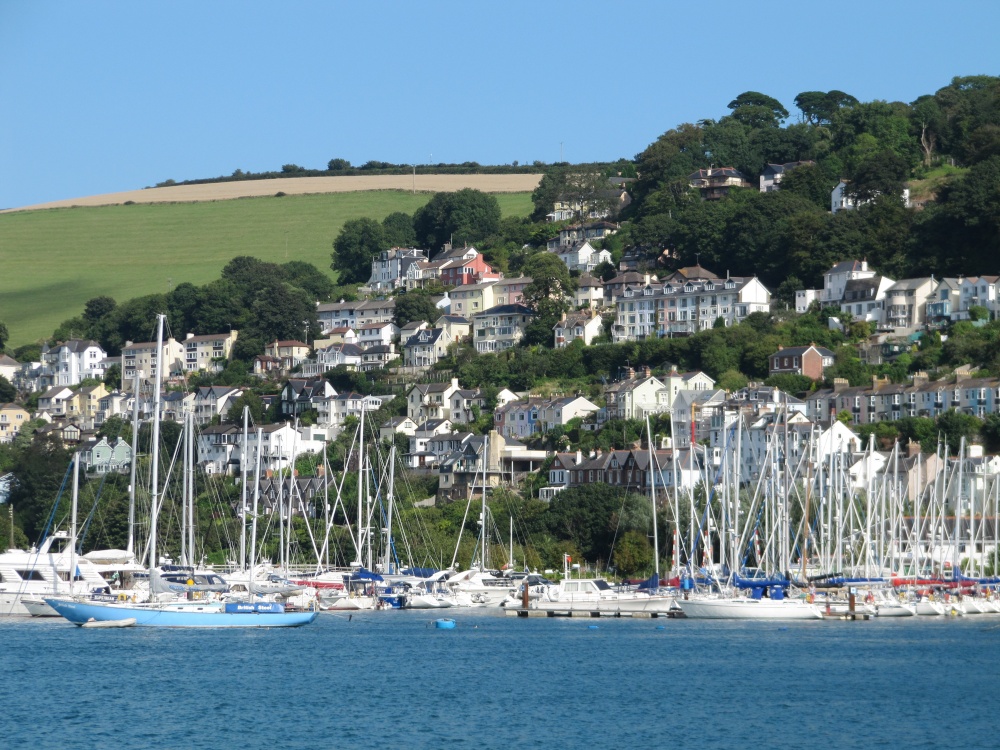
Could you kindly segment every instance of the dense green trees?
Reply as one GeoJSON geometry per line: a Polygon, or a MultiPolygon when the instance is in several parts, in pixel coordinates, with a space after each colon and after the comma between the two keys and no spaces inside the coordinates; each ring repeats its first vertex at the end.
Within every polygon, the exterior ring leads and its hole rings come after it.
{"type": "Polygon", "coordinates": [[[364,283],[370,278],[372,258],[391,247],[382,223],[370,218],[364,217],[347,221],[334,242],[331,268],[338,272],[341,283],[364,283]]]}
{"type": "Polygon", "coordinates": [[[422,246],[437,252],[446,242],[456,246],[476,243],[498,231],[501,218],[500,207],[495,197],[474,189],[464,189],[453,193],[438,193],[414,214],[413,223],[417,241],[422,246]]]}
{"type": "Polygon", "coordinates": [[[413,321],[426,321],[431,326],[441,314],[441,310],[437,308],[432,296],[415,291],[399,295],[395,299],[395,305],[393,322],[400,328],[413,321]]]}

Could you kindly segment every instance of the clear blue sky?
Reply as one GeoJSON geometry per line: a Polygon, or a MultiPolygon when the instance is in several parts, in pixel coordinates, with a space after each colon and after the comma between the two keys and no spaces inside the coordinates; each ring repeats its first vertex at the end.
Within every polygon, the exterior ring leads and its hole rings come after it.
{"type": "Polygon", "coordinates": [[[576,162],[632,157],[664,131],[685,121],[722,117],[731,98],[745,90],[762,90],[794,110],[793,97],[801,91],[841,89],[861,99],[911,100],[946,85],[955,75],[1000,74],[1000,0],[934,2],[902,0],[656,2],[378,1],[332,2],[219,1],[65,2],[0,0],[0,208],[149,186],[163,180],[277,169],[287,162],[320,169],[334,156],[352,161],[509,163],[560,160],[576,162]]]}

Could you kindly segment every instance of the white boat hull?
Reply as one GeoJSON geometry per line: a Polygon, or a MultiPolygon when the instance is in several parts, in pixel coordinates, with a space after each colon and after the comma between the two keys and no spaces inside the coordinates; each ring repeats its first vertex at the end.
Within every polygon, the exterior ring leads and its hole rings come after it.
{"type": "Polygon", "coordinates": [[[923,599],[915,603],[915,610],[917,615],[922,616],[943,616],[946,612],[945,605],[941,602],[923,599]]]}
{"type": "Polygon", "coordinates": [[[727,599],[696,599],[678,600],[677,604],[688,618],[701,619],[757,619],[780,620],[815,620],[822,619],[822,614],[819,608],[812,604],[796,600],[778,600],[741,598],[727,599]]]}

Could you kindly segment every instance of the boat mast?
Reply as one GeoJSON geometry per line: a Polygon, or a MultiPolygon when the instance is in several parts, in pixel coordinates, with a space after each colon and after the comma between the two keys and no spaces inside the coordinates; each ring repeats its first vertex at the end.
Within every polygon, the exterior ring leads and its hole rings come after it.
{"type": "Polygon", "coordinates": [[[481,522],[481,549],[480,570],[485,572],[486,568],[486,502],[488,474],[488,433],[484,435],[483,450],[483,474],[482,497],[481,522]]]}
{"type": "Polygon", "coordinates": [[[187,545],[187,534],[189,523],[188,471],[189,472],[188,438],[190,415],[185,407],[183,414],[183,428],[181,436],[182,442],[182,469],[181,474],[182,490],[181,509],[182,513],[181,526],[181,548],[180,561],[181,565],[190,565],[190,557],[187,545]]]}
{"type": "Polygon", "coordinates": [[[261,459],[262,453],[263,427],[257,426],[255,482],[253,504],[253,515],[251,525],[251,535],[250,558],[248,581],[248,593],[252,594],[256,563],[257,543],[257,521],[259,504],[260,486],[261,459]]]}
{"type": "Polygon", "coordinates": [[[71,515],[70,546],[69,577],[68,575],[69,589],[69,595],[73,596],[76,564],[77,526],[79,483],[79,465],[80,455],[78,451],[73,454],[73,475],[71,515]]]}
{"type": "Polygon", "coordinates": [[[246,523],[247,501],[247,462],[248,430],[249,410],[248,406],[244,406],[243,415],[243,435],[241,465],[241,509],[240,513],[241,521],[240,550],[240,555],[239,562],[241,571],[246,570],[246,523]]]}
{"type": "Polygon", "coordinates": [[[126,550],[131,557],[134,553],[136,495],[139,419],[139,381],[139,371],[137,367],[134,372],[132,422],[131,462],[130,471],[129,496],[128,533],[126,550]]]}
{"type": "Polygon", "coordinates": [[[394,482],[395,454],[396,448],[394,443],[390,450],[390,465],[389,484],[387,500],[387,529],[385,547],[385,562],[382,570],[389,575],[395,572],[392,565],[393,561],[392,550],[392,530],[394,495],[394,482]]]}
{"type": "Polygon", "coordinates": [[[150,550],[149,566],[150,570],[150,601],[154,595],[153,577],[158,560],[157,551],[158,480],[159,444],[160,425],[159,421],[161,396],[160,391],[162,379],[163,353],[163,330],[165,314],[158,314],[155,374],[152,431],[151,439],[152,443],[151,493],[150,550]]]}
{"type": "Polygon", "coordinates": [[[655,458],[655,454],[648,413],[646,419],[647,435],[649,454],[649,464],[653,530],[654,552],[654,570],[658,589],[660,579],[659,554],[656,503],[656,492],[655,477],[656,473],[655,458]]]}
{"type": "Polygon", "coordinates": [[[189,429],[187,433],[188,445],[188,461],[187,466],[189,510],[188,547],[191,565],[196,566],[195,531],[195,434],[194,414],[192,410],[189,414],[189,429]]]}
{"type": "Polygon", "coordinates": [[[364,547],[362,534],[364,533],[363,518],[363,491],[364,469],[364,422],[365,410],[362,404],[360,423],[359,426],[359,450],[358,467],[357,490],[357,515],[358,519],[357,528],[357,562],[361,566],[364,547]]]}

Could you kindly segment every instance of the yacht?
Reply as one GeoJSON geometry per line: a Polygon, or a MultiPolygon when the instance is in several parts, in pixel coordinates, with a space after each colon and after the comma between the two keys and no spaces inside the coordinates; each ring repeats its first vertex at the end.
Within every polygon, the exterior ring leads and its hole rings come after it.
{"type": "Polygon", "coordinates": [[[0,555],[0,615],[28,616],[32,615],[57,614],[42,602],[44,596],[68,596],[72,593],[87,594],[108,589],[108,582],[99,574],[97,566],[84,557],[75,556],[75,567],[71,589],[70,572],[71,556],[71,536],[66,532],[58,531],[44,540],[38,549],[25,550],[8,550],[0,555]],[[39,605],[32,611],[25,604],[26,599],[39,605]]]}

